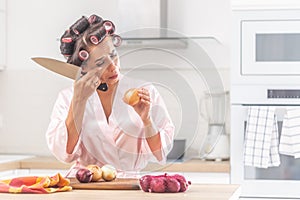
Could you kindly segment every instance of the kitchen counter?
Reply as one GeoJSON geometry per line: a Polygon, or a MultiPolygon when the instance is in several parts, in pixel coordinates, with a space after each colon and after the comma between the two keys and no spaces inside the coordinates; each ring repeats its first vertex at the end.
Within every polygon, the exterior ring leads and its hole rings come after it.
{"type": "MultiPolygon", "coordinates": [[[[106,199],[118,200],[123,199],[149,199],[153,200],[158,199],[193,199],[207,199],[212,200],[216,199],[220,200],[225,199],[238,199],[240,192],[240,188],[238,185],[224,184],[220,184],[196,183],[192,181],[192,184],[185,193],[165,193],[161,194],[157,193],[147,193],[140,190],[75,190],[68,192],[64,192],[44,195],[32,194],[8,194],[0,193],[0,199],[29,200],[43,199],[47,200],[66,199],[66,200],[87,199],[106,199]]],[[[153,169],[158,172],[162,171],[165,172],[212,172],[229,173],[229,161],[222,162],[204,161],[195,159],[182,162],[167,163],[166,165],[162,166],[155,164],[149,164],[143,171],[154,171],[153,169]]],[[[0,160],[0,171],[19,169],[50,169],[54,170],[69,169],[72,165],[72,163],[68,164],[60,162],[53,157],[42,157],[30,156],[19,158],[12,155],[11,159],[6,158],[2,163],[0,160]]]]}
{"type": "MultiPolygon", "coordinates": [[[[197,159],[194,159],[181,162],[170,162],[163,166],[155,163],[149,163],[143,171],[155,171],[160,172],[158,171],[169,172],[207,172],[226,173],[230,173],[230,166],[229,161],[223,161],[219,162],[213,161],[205,161],[197,159]]],[[[30,158],[9,162],[4,163],[0,163],[0,171],[12,169],[69,169],[72,165],[72,163],[70,164],[60,162],[53,157],[30,157],[30,158]]]]}
{"type": "Polygon", "coordinates": [[[87,199],[91,200],[98,199],[108,199],[112,200],[129,199],[159,200],[164,199],[175,199],[179,200],[183,199],[188,200],[230,200],[235,200],[239,199],[240,189],[239,185],[217,184],[195,184],[191,185],[187,191],[183,193],[147,193],[140,190],[75,190],[68,192],[64,192],[49,194],[0,194],[0,199],[7,200],[36,200],[40,199],[51,200],[78,200],[87,199]]]}

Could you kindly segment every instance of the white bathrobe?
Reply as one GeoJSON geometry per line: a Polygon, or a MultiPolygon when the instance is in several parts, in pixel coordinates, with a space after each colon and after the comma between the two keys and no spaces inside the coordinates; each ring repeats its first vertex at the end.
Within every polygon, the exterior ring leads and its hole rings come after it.
{"type": "Polygon", "coordinates": [[[151,116],[154,123],[160,133],[161,138],[163,159],[162,163],[164,163],[167,155],[172,147],[174,135],[174,126],[168,113],[164,102],[155,87],[151,84],[144,82],[135,80],[121,75],[112,108],[112,111],[107,123],[105,114],[99,98],[96,92],[91,95],[87,102],[84,115],[82,129],[80,133],[80,138],[72,154],[66,153],[67,131],[65,120],[67,117],[73,94],[73,86],[61,91],[55,104],[48,129],[46,135],[47,141],[49,148],[56,158],[64,162],[70,162],[77,161],[76,167],[91,164],[96,164],[100,166],[107,164],[111,164],[120,170],[129,171],[138,171],[144,168],[149,161],[157,161],[151,151],[146,141],[143,124],[139,116],[132,107],[124,103],[122,99],[125,92],[130,88],[136,88],[143,87],[148,89],[150,93],[151,103],[151,116]]]}

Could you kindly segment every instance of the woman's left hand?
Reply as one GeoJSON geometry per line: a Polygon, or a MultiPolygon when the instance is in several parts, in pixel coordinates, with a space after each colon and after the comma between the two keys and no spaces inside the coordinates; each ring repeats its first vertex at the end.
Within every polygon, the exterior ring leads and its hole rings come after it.
{"type": "Polygon", "coordinates": [[[138,96],[140,97],[140,101],[135,105],[133,107],[134,109],[141,118],[141,119],[145,125],[149,123],[150,121],[150,110],[151,102],[150,95],[148,90],[144,88],[139,88],[138,91],[138,96]]]}

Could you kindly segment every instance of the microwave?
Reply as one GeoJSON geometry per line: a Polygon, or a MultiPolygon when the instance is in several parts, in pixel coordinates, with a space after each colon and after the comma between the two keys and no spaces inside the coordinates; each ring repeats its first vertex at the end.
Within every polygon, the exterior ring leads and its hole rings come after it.
{"type": "Polygon", "coordinates": [[[240,73],[243,75],[300,75],[300,20],[246,20],[241,22],[241,66],[240,73]]]}
{"type": "Polygon", "coordinates": [[[285,9],[271,10],[233,10],[232,20],[231,55],[231,81],[233,85],[239,85],[243,84],[250,85],[254,84],[281,85],[291,85],[300,84],[300,9],[284,10],[285,9]]]}

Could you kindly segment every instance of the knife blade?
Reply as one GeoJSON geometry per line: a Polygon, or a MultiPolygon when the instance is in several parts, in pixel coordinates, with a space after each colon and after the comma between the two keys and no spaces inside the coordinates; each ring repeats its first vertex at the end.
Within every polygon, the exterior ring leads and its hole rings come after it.
{"type": "MultiPolygon", "coordinates": [[[[75,65],[67,63],[55,59],[49,58],[39,57],[30,58],[33,60],[33,61],[45,68],[51,71],[59,74],[72,79],[74,80],[78,80],[81,76],[85,74],[81,73],[81,68],[75,65]]],[[[108,90],[108,86],[106,83],[102,83],[97,87],[97,89],[102,91],[106,91],[108,90]]],[[[107,67],[106,65],[105,69],[107,67]]]]}
{"type": "Polygon", "coordinates": [[[81,68],[75,65],[64,62],[55,59],[49,58],[39,57],[30,58],[33,60],[33,61],[45,68],[51,71],[59,74],[74,80],[77,80],[80,76],[81,72],[81,68]]]}

